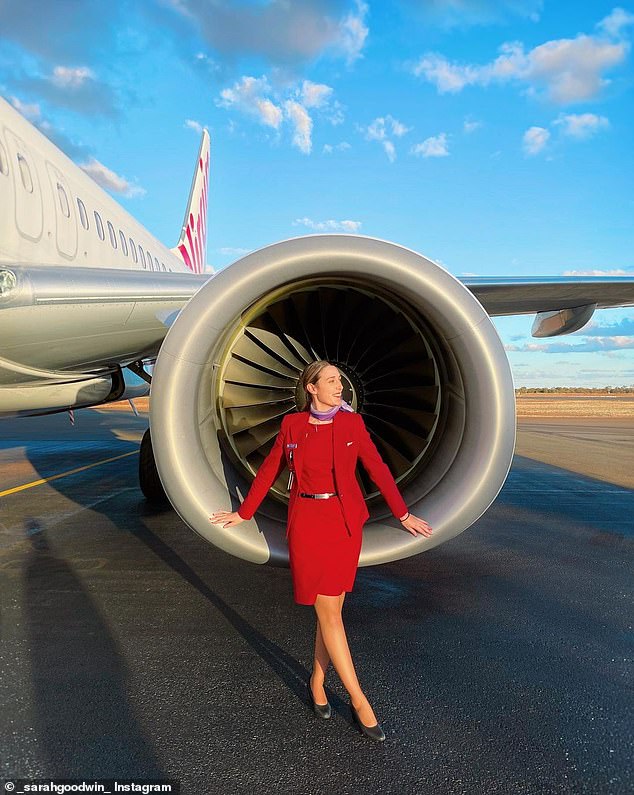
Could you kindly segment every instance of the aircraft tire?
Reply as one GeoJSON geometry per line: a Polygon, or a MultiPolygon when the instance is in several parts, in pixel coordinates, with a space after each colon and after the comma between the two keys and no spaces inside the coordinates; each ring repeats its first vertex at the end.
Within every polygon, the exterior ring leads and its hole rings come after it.
{"type": "Polygon", "coordinates": [[[141,490],[148,502],[158,504],[164,504],[168,502],[167,496],[161,483],[156,465],[152,447],[150,429],[148,428],[144,433],[141,443],[139,461],[139,482],[141,490]]]}

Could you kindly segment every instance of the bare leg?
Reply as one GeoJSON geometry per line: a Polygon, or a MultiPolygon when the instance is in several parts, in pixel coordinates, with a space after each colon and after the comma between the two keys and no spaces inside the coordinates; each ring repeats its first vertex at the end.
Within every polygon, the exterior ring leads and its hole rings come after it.
{"type": "Polygon", "coordinates": [[[342,601],[340,596],[329,596],[318,594],[315,603],[315,609],[318,617],[322,638],[326,649],[341,680],[349,694],[351,702],[357,712],[362,723],[369,726],[374,726],[377,722],[375,714],[360,686],[351,656],[341,614],[342,601]]]}
{"type": "MultiPolygon", "coordinates": [[[[317,616],[316,627],[315,647],[313,671],[310,679],[310,683],[316,703],[322,705],[327,704],[327,697],[325,693],[324,686],[325,677],[330,663],[330,657],[323,640],[319,619],[317,616]]],[[[340,611],[343,604],[346,592],[342,591],[338,598],[340,603],[340,611]]]]}

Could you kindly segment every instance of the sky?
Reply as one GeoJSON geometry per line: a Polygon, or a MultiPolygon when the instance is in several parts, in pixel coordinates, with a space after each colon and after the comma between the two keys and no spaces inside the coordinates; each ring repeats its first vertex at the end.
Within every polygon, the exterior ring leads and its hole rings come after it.
{"type": "MultiPolygon", "coordinates": [[[[173,247],[181,228],[202,127],[209,128],[212,144],[207,262],[218,271],[250,251],[286,238],[326,231],[357,233],[396,242],[435,260],[455,276],[517,276],[634,275],[634,128],[633,73],[634,5],[572,0],[234,0],[110,0],[3,1],[0,5],[0,92],[161,240],[173,247]]],[[[584,330],[548,341],[530,337],[533,315],[493,320],[507,350],[516,386],[577,386],[634,385],[634,308],[597,312],[584,330]]]]}

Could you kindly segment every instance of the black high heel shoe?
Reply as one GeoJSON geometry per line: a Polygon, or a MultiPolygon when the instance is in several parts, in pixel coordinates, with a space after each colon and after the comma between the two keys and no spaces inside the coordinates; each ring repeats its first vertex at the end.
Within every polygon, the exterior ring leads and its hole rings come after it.
{"type": "Polygon", "coordinates": [[[354,719],[364,735],[374,740],[381,741],[385,741],[385,735],[381,727],[378,723],[372,726],[368,726],[362,723],[356,710],[350,701],[349,705],[354,719]]]}
{"type": "Polygon", "coordinates": [[[330,703],[328,702],[324,705],[316,704],[314,698],[312,691],[312,689],[309,678],[308,685],[308,690],[310,698],[315,714],[322,718],[326,719],[331,718],[332,711],[330,703]]]}

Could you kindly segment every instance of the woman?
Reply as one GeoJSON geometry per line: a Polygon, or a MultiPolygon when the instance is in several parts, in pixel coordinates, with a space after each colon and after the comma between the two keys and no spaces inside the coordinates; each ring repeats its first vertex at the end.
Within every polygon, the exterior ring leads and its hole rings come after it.
{"type": "Polygon", "coordinates": [[[342,381],[338,369],[326,360],[309,363],[300,376],[305,398],[302,410],[284,416],[277,438],[268,456],[261,465],[248,493],[236,512],[218,511],[210,517],[212,522],[231,527],[251,518],[286,464],[290,471],[290,494],[287,533],[290,565],[296,604],[313,604],[317,615],[314,667],[308,691],[316,714],[328,719],[332,713],[324,689],[325,674],[331,660],[349,694],[352,714],[364,736],[383,741],[385,736],[368,701],[359,684],[348,645],[341,614],[346,591],[352,591],[362,540],[362,528],[369,514],[355,475],[358,457],[386,500],[393,514],[412,535],[430,536],[433,530],[425,521],[409,513],[391,474],[372,441],[362,418],[342,398],[342,381]]]}

